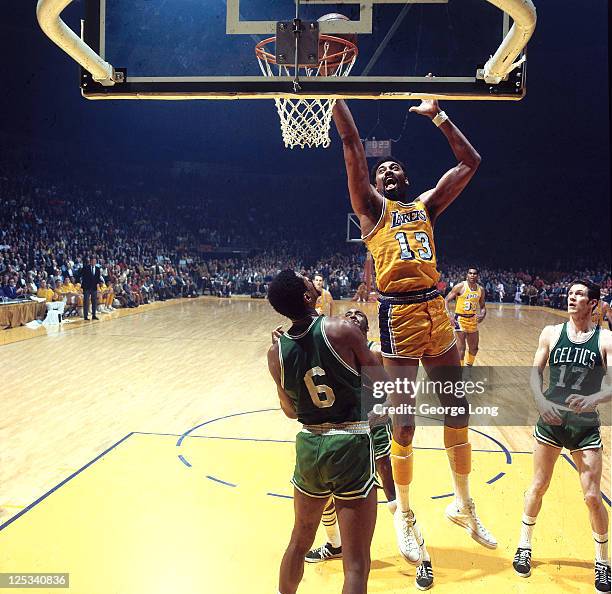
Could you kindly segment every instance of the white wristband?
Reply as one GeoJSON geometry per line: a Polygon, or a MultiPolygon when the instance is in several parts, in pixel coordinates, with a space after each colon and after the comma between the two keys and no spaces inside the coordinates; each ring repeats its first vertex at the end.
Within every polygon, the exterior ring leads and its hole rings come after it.
{"type": "Polygon", "coordinates": [[[433,123],[438,127],[443,123],[449,119],[447,115],[444,111],[440,111],[432,120],[433,123]]]}

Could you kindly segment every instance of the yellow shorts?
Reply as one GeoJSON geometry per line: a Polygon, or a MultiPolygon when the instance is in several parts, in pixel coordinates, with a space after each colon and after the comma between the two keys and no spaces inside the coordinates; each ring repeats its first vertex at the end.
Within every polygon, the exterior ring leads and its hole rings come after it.
{"type": "Polygon", "coordinates": [[[417,359],[438,356],[449,350],[455,343],[454,332],[447,313],[444,300],[440,295],[432,299],[421,303],[397,304],[379,301],[379,321],[382,355],[391,358],[400,358],[417,359]]]}
{"type": "Polygon", "coordinates": [[[455,330],[467,333],[473,333],[478,332],[478,323],[476,315],[474,314],[470,316],[462,316],[455,314],[455,330]]]}

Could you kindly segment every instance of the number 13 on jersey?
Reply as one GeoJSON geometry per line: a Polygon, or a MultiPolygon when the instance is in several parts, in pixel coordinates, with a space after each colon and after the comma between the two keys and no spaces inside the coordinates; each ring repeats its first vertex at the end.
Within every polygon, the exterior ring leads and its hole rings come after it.
{"type": "MultiPolygon", "coordinates": [[[[424,232],[415,232],[413,235],[414,239],[413,246],[417,248],[417,254],[420,259],[425,260],[431,260],[433,255],[431,249],[429,236],[424,232]]],[[[415,258],[415,254],[410,247],[409,236],[407,233],[399,231],[395,235],[395,239],[399,242],[401,260],[411,260],[415,258]]]]}

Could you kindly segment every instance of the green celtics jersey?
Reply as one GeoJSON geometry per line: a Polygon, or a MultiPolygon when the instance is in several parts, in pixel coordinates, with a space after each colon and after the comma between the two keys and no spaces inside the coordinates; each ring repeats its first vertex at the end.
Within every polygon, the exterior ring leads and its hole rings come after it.
{"type": "Polygon", "coordinates": [[[600,328],[597,326],[586,340],[580,343],[573,342],[567,334],[567,321],[562,327],[560,335],[555,345],[550,352],[549,358],[550,376],[549,387],[545,393],[546,398],[555,402],[566,406],[565,399],[573,394],[589,395],[600,391],[605,372],[599,346],[600,328]]]}
{"type": "Polygon", "coordinates": [[[326,423],[334,423],[355,422],[364,420],[361,410],[361,378],[359,373],[342,360],[333,348],[325,333],[325,315],[314,319],[306,331],[294,337],[286,333],[279,338],[279,356],[281,364],[281,380],[283,388],[296,405],[298,420],[307,425],[316,425],[326,423]]]}

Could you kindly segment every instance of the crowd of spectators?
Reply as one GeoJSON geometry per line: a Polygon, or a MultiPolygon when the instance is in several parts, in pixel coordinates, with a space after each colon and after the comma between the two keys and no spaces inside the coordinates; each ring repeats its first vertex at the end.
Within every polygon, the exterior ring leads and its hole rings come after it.
{"type": "MultiPolygon", "coordinates": [[[[228,297],[238,294],[264,298],[269,280],[281,269],[292,268],[310,276],[319,271],[334,299],[353,298],[363,282],[365,251],[360,244],[346,244],[341,236],[320,230],[321,234],[300,234],[287,223],[289,240],[279,239],[267,212],[261,214],[264,222],[258,221],[258,211],[244,202],[242,216],[228,216],[222,204],[186,196],[173,199],[161,189],[155,197],[132,191],[87,188],[64,180],[44,183],[30,175],[11,176],[0,168],[0,298],[15,299],[43,293],[50,299],[63,299],[66,294],[78,295],[81,268],[90,257],[96,258],[104,281],[103,308],[134,307],[158,300],[205,295],[228,297]]],[[[480,283],[485,287],[487,301],[510,302],[565,308],[568,284],[573,278],[586,276],[603,286],[605,298],[609,299],[612,279],[605,267],[575,269],[568,265],[551,271],[499,270],[484,267],[480,269],[480,283]]],[[[467,266],[442,263],[438,287],[444,295],[465,277],[467,266]]]]}
{"type": "MultiPolygon", "coordinates": [[[[579,268],[573,269],[568,265],[565,270],[530,272],[523,270],[514,271],[510,270],[496,270],[488,268],[479,269],[479,283],[485,288],[486,301],[546,306],[558,309],[567,309],[567,293],[571,282],[576,279],[587,278],[600,285],[602,289],[602,299],[609,302],[612,297],[612,278],[610,270],[601,265],[595,268],[579,268]]],[[[445,294],[457,283],[465,279],[467,267],[450,266],[442,269],[442,276],[438,285],[441,292],[445,294]]]]}

